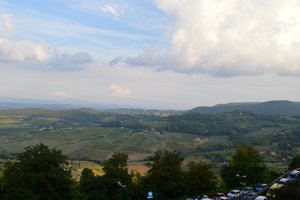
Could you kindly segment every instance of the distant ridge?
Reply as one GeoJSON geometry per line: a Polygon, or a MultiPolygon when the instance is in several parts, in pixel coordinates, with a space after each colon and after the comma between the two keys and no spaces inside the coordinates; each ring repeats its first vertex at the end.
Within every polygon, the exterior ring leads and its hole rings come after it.
{"type": "Polygon", "coordinates": [[[68,109],[77,108],[80,107],[72,103],[64,102],[46,101],[34,99],[17,98],[5,97],[0,97],[0,109],[15,109],[34,108],[53,109],[68,109]]]}
{"type": "Polygon", "coordinates": [[[278,101],[258,102],[240,103],[236,103],[220,104],[210,107],[203,106],[197,107],[186,112],[190,113],[194,113],[213,114],[229,112],[238,111],[249,111],[253,112],[258,113],[273,115],[300,115],[300,102],[295,102],[284,100],[280,100],[278,101]]]}
{"type": "Polygon", "coordinates": [[[173,115],[188,113],[193,113],[214,114],[230,112],[237,111],[248,111],[258,113],[273,115],[290,115],[288,116],[299,115],[300,117],[300,102],[296,102],[285,100],[272,101],[262,102],[244,102],[221,104],[216,105],[211,107],[205,106],[200,106],[187,111],[181,110],[171,110],[151,109],[125,108],[128,106],[114,105],[104,104],[100,104],[77,100],[71,100],[51,101],[32,99],[4,97],[0,97],[0,110],[7,109],[13,109],[36,108],[47,109],[62,110],[69,109],[86,108],[101,109],[121,114],[143,114],[156,113],[159,115],[164,115],[165,113],[173,115]]]}

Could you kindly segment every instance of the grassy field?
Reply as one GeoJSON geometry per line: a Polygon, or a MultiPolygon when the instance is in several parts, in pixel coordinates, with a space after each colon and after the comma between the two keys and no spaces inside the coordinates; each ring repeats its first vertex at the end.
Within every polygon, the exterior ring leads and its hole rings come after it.
{"type": "MultiPolygon", "coordinates": [[[[167,132],[159,133],[156,131],[148,131],[134,132],[124,128],[111,128],[88,126],[90,127],[74,128],[64,128],[38,129],[37,131],[29,132],[17,132],[13,134],[0,134],[0,143],[1,147],[10,153],[15,153],[23,150],[25,146],[34,145],[40,143],[62,150],[63,153],[75,159],[80,159],[101,160],[106,159],[115,152],[125,152],[129,154],[130,158],[133,158],[142,160],[153,151],[161,149],[176,149],[182,152],[190,151],[194,148],[193,141],[198,136],[184,133],[173,133],[167,132]]],[[[11,128],[15,125],[11,125],[11,128]]]]}
{"type": "Polygon", "coordinates": [[[247,135],[247,137],[257,137],[264,138],[269,136],[277,132],[278,130],[278,128],[265,128],[261,129],[257,131],[255,131],[247,135]]]}

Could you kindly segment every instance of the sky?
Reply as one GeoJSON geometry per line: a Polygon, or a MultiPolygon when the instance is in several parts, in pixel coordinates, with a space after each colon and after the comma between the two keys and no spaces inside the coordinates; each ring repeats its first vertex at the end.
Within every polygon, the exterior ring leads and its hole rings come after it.
{"type": "Polygon", "coordinates": [[[131,0],[41,0],[0,0],[0,97],[24,98],[55,101],[77,100],[99,104],[118,105],[133,108],[188,109],[198,106],[211,106],[216,104],[234,102],[258,102],[274,100],[283,100],[300,101],[299,87],[300,83],[300,2],[296,0],[131,0]]]}

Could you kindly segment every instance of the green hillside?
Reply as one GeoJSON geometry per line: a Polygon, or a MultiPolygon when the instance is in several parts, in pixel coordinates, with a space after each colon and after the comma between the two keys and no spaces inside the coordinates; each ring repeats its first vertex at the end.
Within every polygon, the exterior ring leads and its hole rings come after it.
{"type": "Polygon", "coordinates": [[[197,107],[187,112],[190,113],[195,113],[214,114],[227,112],[240,111],[248,111],[265,114],[274,115],[287,115],[291,116],[296,115],[300,115],[300,103],[298,102],[284,101],[268,101],[270,102],[257,103],[259,102],[253,103],[233,103],[216,105],[211,107],[197,107]]]}

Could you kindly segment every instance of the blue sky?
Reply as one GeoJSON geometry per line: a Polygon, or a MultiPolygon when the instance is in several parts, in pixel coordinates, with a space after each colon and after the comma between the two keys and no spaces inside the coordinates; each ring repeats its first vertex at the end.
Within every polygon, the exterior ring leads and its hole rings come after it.
{"type": "Polygon", "coordinates": [[[165,25],[167,20],[159,20],[164,14],[150,1],[137,4],[140,1],[130,1],[131,4],[121,0],[122,4],[107,3],[99,1],[50,1],[46,2],[36,1],[9,1],[9,3],[3,1],[1,12],[9,14],[16,27],[14,34],[11,37],[19,40],[26,39],[42,41],[59,47],[89,50],[91,49],[102,52],[105,48],[105,53],[109,49],[114,52],[116,48],[121,48],[132,49],[132,51],[143,50],[145,46],[162,45],[161,34],[165,25]],[[111,6],[119,16],[115,16],[111,11],[104,11],[105,7],[111,6]]]}
{"type": "Polygon", "coordinates": [[[248,101],[263,101],[283,99],[299,101],[300,95],[298,91],[300,70],[300,37],[300,4],[295,0],[276,0],[254,1],[230,0],[122,0],[109,1],[95,0],[62,0],[42,1],[0,0],[0,96],[62,101],[67,99],[82,100],[102,104],[116,104],[131,107],[185,109],[201,105],[212,105],[220,103],[248,101]]]}

